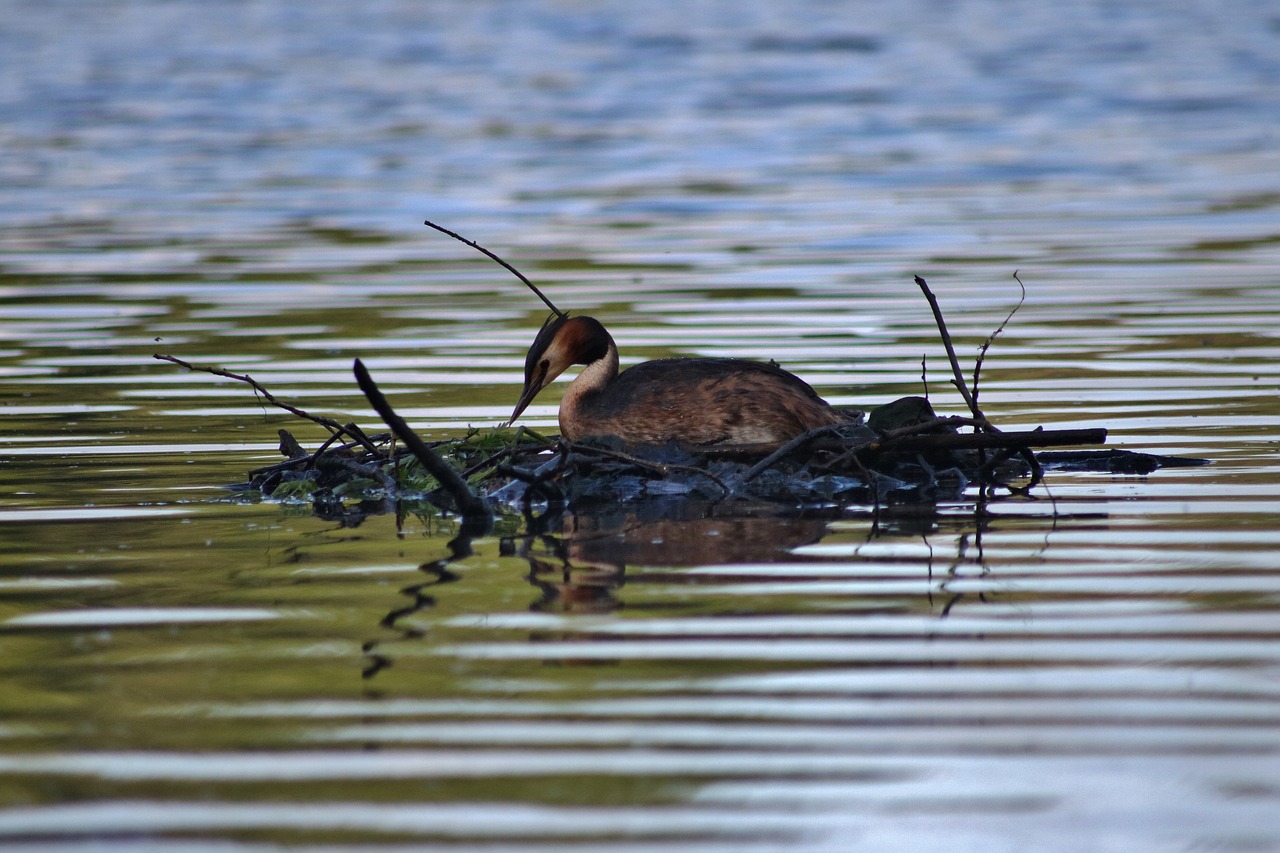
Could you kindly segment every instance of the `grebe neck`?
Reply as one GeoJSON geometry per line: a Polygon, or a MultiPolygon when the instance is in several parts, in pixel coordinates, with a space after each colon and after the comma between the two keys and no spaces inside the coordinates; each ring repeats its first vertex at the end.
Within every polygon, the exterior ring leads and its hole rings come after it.
{"type": "Polygon", "coordinates": [[[587,365],[571,383],[567,395],[576,392],[580,395],[602,390],[616,378],[619,372],[619,358],[616,346],[612,339],[609,339],[603,356],[587,365]]]}
{"type": "Polygon", "coordinates": [[[562,434],[571,440],[580,437],[580,430],[576,428],[583,423],[585,407],[590,405],[590,399],[605,389],[619,374],[619,358],[615,343],[609,338],[605,353],[602,357],[586,365],[570,384],[561,401],[558,419],[562,434]]]}

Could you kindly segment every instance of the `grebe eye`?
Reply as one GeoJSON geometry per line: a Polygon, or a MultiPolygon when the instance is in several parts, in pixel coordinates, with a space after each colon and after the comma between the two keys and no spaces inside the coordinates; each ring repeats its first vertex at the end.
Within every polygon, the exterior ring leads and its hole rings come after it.
{"type": "Polygon", "coordinates": [[[544,373],[548,370],[550,365],[549,360],[545,359],[540,362],[540,368],[544,373]]]}

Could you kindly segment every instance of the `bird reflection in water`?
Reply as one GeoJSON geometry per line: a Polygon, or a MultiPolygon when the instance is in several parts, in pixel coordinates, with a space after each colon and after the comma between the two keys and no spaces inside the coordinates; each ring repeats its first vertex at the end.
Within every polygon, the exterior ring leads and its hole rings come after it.
{"type": "MultiPolygon", "coordinates": [[[[525,578],[536,591],[528,608],[536,613],[609,614],[625,606],[619,594],[622,587],[687,585],[705,587],[767,581],[759,567],[777,562],[777,578],[796,583],[821,574],[821,567],[832,563],[832,556],[804,552],[803,546],[816,545],[831,537],[833,522],[867,524],[864,543],[871,545],[883,539],[893,544],[913,540],[928,545],[929,555],[920,578],[926,581],[929,607],[943,619],[961,599],[985,601],[984,592],[949,592],[948,582],[988,574],[982,534],[995,518],[980,501],[971,515],[941,510],[929,502],[870,508],[855,514],[848,509],[780,512],[776,504],[695,502],[690,500],[644,501],[629,505],[612,504],[591,510],[550,510],[541,516],[527,516],[522,534],[500,539],[501,555],[525,560],[530,568],[525,578]],[[935,578],[933,540],[940,535],[955,548],[939,549],[936,564],[944,567],[935,578]],[[718,565],[726,568],[711,574],[687,570],[718,565]],[[812,575],[795,567],[812,563],[819,571],[812,575]],[[744,566],[744,572],[734,573],[732,566],[744,566]]],[[[488,535],[463,528],[449,543],[447,554],[418,568],[426,576],[421,582],[400,590],[409,600],[385,614],[379,628],[399,632],[399,639],[420,641],[428,635],[412,617],[431,610],[450,584],[467,582],[449,566],[471,555],[474,536],[488,535]]],[[[364,675],[367,680],[393,663],[382,638],[366,642],[364,675]]],[[[918,606],[919,592],[904,594],[905,598],[874,596],[874,609],[918,606]]]]}
{"type": "Polygon", "coordinates": [[[661,570],[699,566],[795,560],[792,549],[820,541],[827,531],[829,519],[820,517],[779,517],[776,506],[735,506],[731,515],[716,506],[687,501],[649,502],[629,507],[614,506],[594,511],[553,513],[538,520],[541,531],[504,541],[504,553],[526,559],[530,566],[529,581],[542,592],[542,598],[532,605],[534,610],[582,613],[609,613],[620,606],[614,594],[627,580],[628,567],[644,567],[641,573],[632,577],[631,582],[670,582],[672,574],[661,570]]]}

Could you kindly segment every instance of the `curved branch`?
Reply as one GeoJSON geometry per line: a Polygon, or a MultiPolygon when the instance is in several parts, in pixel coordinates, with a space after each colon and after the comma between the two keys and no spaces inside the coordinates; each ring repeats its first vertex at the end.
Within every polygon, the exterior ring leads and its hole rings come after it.
{"type": "Polygon", "coordinates": [[[426,219],[424,224],[461,242],[485,255],[513,274],[547,305],[556,316],[562,319],[568,316],[558,308],[530,280],[509,263],[491,251],[474,241],[465,238],[453,231],[426,219]]]}

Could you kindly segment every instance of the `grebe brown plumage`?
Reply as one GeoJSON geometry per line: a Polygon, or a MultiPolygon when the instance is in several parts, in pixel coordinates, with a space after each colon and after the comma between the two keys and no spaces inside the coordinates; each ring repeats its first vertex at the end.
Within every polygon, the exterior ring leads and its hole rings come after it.
{"type": "Polygon", "coordinates": [[[673,358],[645,362],[620,372],[617,346],[605,327],[592,317],[557,315],[548,318],[527,354],[523,390],[509,422],[514,422],[542,389],[572,365],[586,365],[567,390],[558,409],[561,433],[570,440],[612,435],[628,444],[662,444],[672,441],[705,448],[775,446],[818,427],[858,422],[861,414],[831,406],[800,378],[772,364],[732,358],[673,358]]]}

